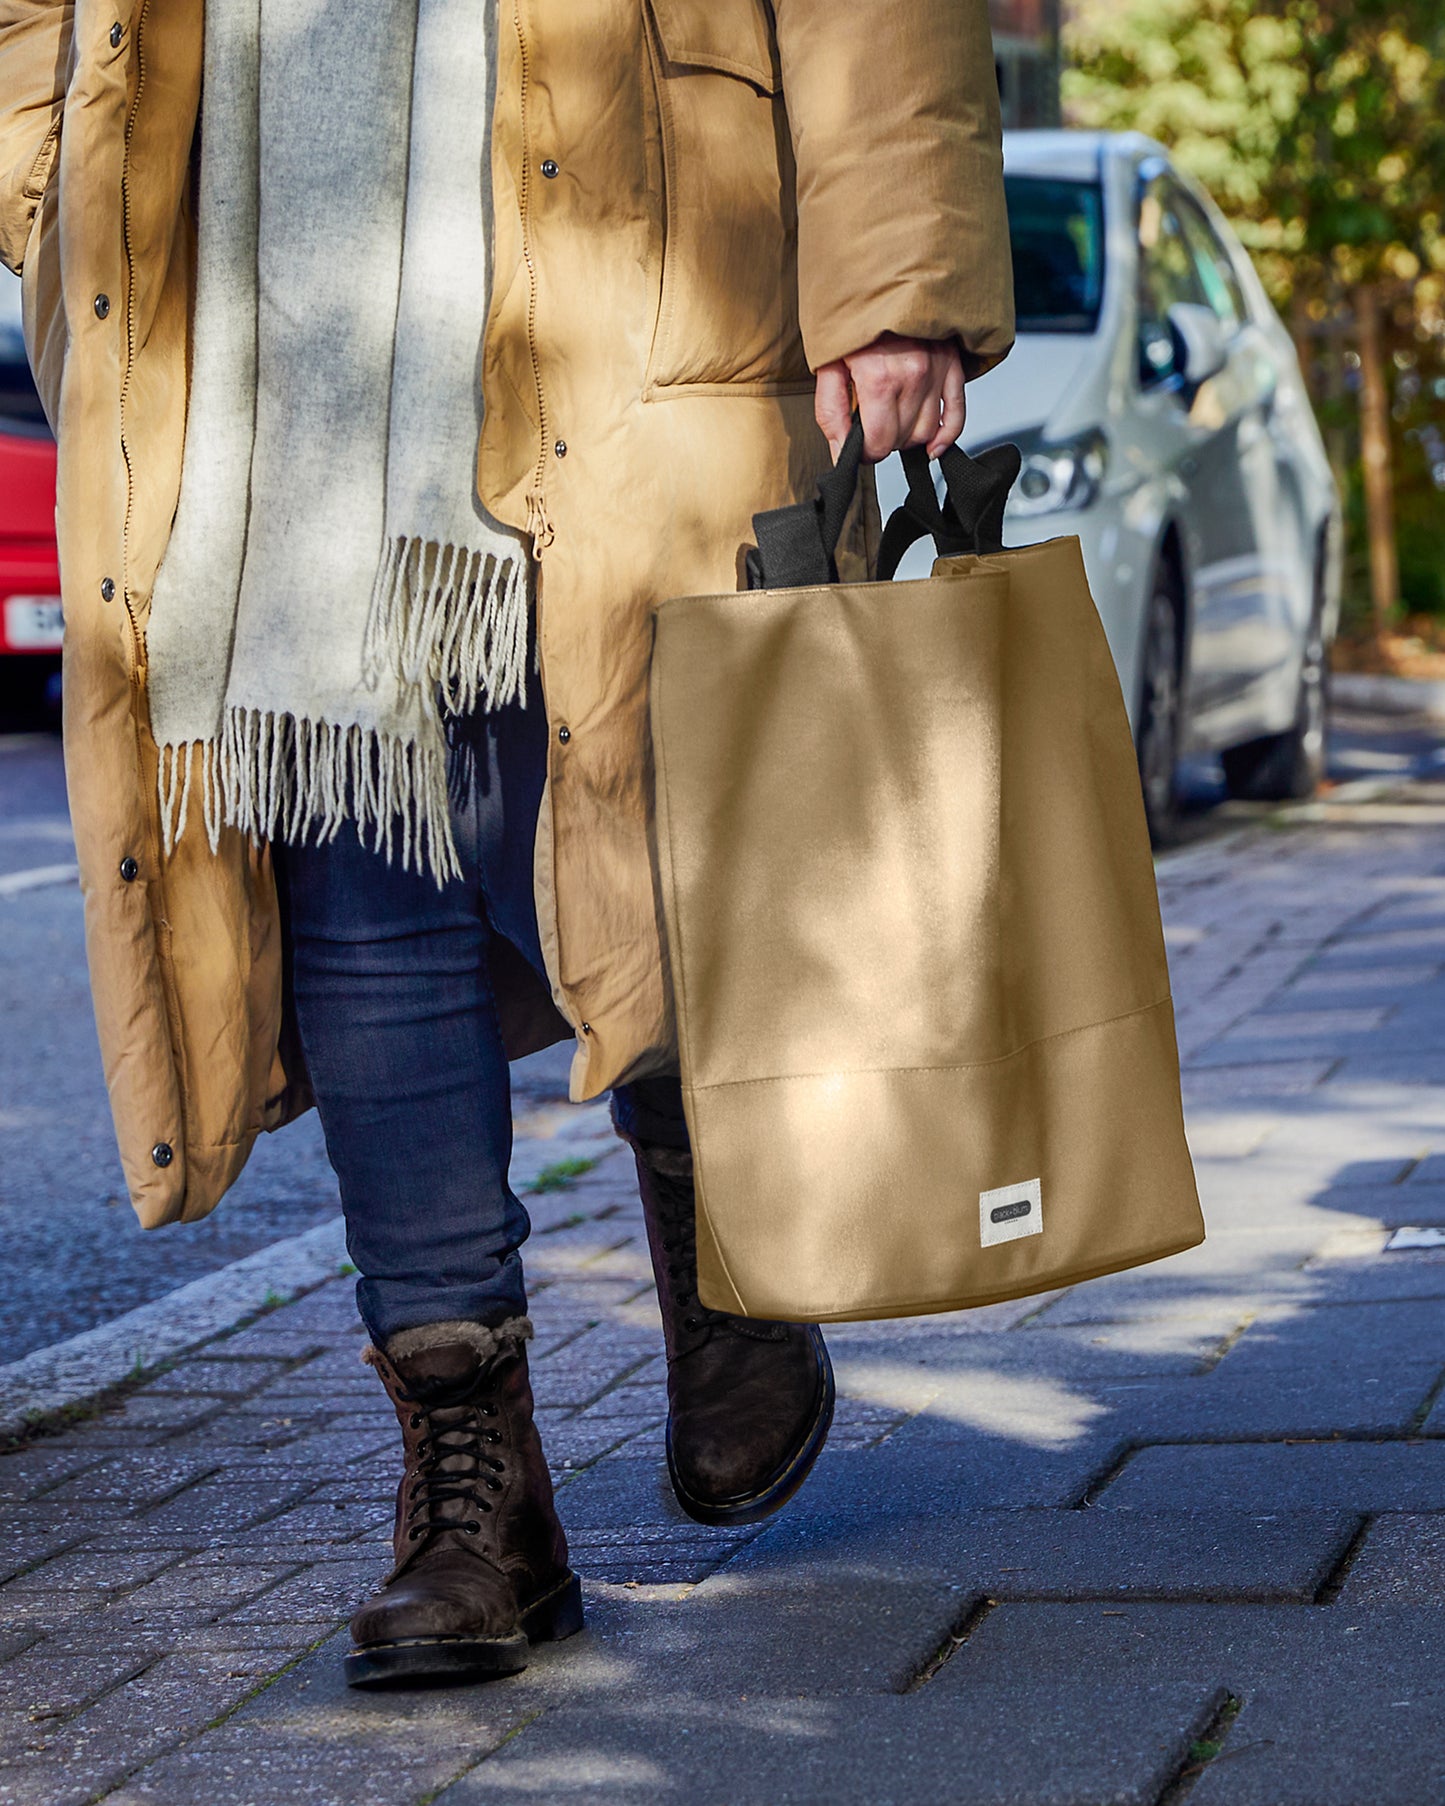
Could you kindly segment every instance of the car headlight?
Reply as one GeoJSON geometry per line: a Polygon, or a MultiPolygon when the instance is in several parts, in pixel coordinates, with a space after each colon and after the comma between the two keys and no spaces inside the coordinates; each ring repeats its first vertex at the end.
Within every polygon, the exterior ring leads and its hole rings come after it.
{"type": "Polygon", "coordinates": [[[1020,518],[1086,508],[1096,499],[1108,464],[1108,442],[1102,430],[1094,429],[1069,440],[1056,442],[1041,441],[1021,448],[1024,454],[1020,474],[1012,490],[1008,506],[1009,515],[1020,518]]]}

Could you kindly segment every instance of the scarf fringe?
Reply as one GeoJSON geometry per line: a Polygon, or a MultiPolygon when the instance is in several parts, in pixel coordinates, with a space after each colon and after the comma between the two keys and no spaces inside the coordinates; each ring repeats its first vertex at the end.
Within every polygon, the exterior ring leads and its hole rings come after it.
{"type": "Polygon", "coordinates": [[[167,857],[185,831],[197,779],[205,829],[213,853],[225,825],[262,840],[330,840],[348,818],[389,862],[399,853],[403,869],[430,869],[439,884],[460,873],[448,806],[446,750],[437,719],[437,700],[458,716],[526,701],[529,589],[527,559],[441,546],[412,537],[393,540],[379,566],[367,627],[363,666],[372,689],[389,675],[420,694],[423,735],[418,741],[273,711],[228,709],[219,738],[160,747],[158,797],[167,857]]]}
{"type": "Polygon", "coordinates": [[[391,541],[378,568],[364,645],[364,670],[372,688],[386,675],[398,674],[404,686],[439,693],[449,713],[470,714],[480,703],[488,712],[516,700],[524,707],[529,601],[527,559],[519,546],[514,558],[402,536],[391,541]]]}
{"type": "Polygon", "coordinates": [[[219,741],[197,741],[160,749],[158,788],[164,843],[168,857],[185,830],[195,777],[199,776],[205,829],[211,850],[217,852],[222,827],[233,827],[259,841],[303,842],[313,835],[318,843],[333,839],[346,821],[354,821],[359,836],[390,863],[399,857],[402,869],[429,870],[439,886],[462,873],[450,822],[445,744],[402,739],[356,725],[343,726],[269,711],[234,709],[227,712],[219,741]]]}

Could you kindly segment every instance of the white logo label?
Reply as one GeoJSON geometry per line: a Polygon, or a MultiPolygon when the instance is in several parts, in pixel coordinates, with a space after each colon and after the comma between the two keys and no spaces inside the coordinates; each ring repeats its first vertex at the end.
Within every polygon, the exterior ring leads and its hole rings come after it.
{"type": "Polygon", "coordinates": [[[1032,1180],[983,1192],[980,1196],[980,1237],[982,1246],[987,1247],[1042,1232],[1041,1180],[1032,1180]]]}

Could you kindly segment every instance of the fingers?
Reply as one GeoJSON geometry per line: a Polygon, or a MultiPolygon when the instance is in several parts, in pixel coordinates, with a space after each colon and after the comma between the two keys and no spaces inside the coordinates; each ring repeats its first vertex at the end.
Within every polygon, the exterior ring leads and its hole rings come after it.
{"type": "Polygon", "coordinates": [[[852,425],[852,400],[849,367],[843,359],[818,367],[815,385],[815,421],[829,444],[835,464],[852,425]]]}
{"type": "MultiPolygon", "coordinates": [[[[877,463],[902,445],[914,443],[920,419],[934,394],[933,347],[925,342],[884,335],[848,360],[864,428],[866,460],[877,463]]],[[[921,437],[926,438],[936,429],[938,403],[935,394],[932,415],[921,437]]]]}
{"type": "Polygon", "coordinates": [[[815,416],[830,445],[835,463],[850,427],[854,398],[864,426],[864,458],[872,464],[907,446],[924,446],[933,458],[959,438],[965,422],[964,378],[961,355],[956,342],[912,340],[885,333],[864,349],[819,369],[816,381],[815,416]]]}
{"type": "Polygon", "coordinates": [[[941,417],[937,432],[927,444],[929,458],[936,458],[945,449],[957,442],[963,432],[966,416],[964,376],[961,355],[956,346],[951,344],[946,347],[947,359],[943,375],[941,417]]]}
{"type": "Polygon", "coordinates": [[[940,430],[942,377],[941,372],[936,383],[932,386],[917,413],[911,420],[909,433],[905,443],[909,446],[931,446],[937,438],[940,430]]]}
{"type": "Polygon", "coordinates": [[[859,387],[858,402],[864,429],[864,460],[869,463],[875,463],[886,457],[899,445],[902,428],[902,412],[899,396],[888,387],[874,385],[865,390],[859,387]]]}

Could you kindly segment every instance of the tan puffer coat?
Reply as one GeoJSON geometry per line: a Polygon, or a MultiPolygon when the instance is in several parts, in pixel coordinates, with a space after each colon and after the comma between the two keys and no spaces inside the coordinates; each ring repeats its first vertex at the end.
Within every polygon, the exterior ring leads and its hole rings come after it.
{"type": "MultiPolygon", "coordinates": [[[[493,156],[497,272],[484,349],[479,495],[498,518],[533,531],[540,564],[539,634],[553,753],[536,854],[538,906],[553,998],[518,969],[496,974],[512,1053],[575,1033],[574,1097],[673,1062],[670,994],[649,842],[646,676],[655,599],[733,587],[753,512],[807,493],[827,453],[812,421],[810,371],[887,331],[960,340],[975,375],[1009,349],[1011,308],[996,91],[984,0],[502,0],[493,156]]],[[[144,1225],[204,1216],[239,1172],[258,1131],[280,1125],[309,1101],[285,1006],[280,922],[268,853],[228,833],[217,857],[196,833],[162,860],[146,696],[145,621],[177,500],[185,425],[204,6],[191,0],[0,0],[0,258],[23,275],[30,356],[60,442],[58,515],[66,627],[64,737],[97,1019],[125,1174],[144,1225]]],[[[869,538],[862,514],[851,539],[855,573],[869,538]]]]}

